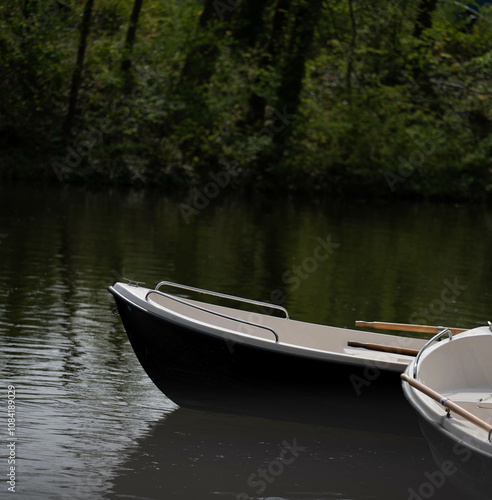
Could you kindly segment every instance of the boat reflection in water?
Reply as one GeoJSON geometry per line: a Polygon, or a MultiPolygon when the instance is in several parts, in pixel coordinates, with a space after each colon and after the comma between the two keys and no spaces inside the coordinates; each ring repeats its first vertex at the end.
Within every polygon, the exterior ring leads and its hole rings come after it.
{"type": "MultiPolygon", "coordinates": [[[[179,408],[156,424],[154,428],[138,442],[123,466],[107,499],[194,499],[207,500],[286,499],[291,500],[366,499],[391,500],[412,498],[412,492],[418,493],[431,480],[436,467],[415,420],[409,425],[401,424],[399,433],[383,432],[378,422],[365,420],[363,412],[357,413],[360,420],[359,428],[322,426],[305,423],[179,408]]],[[[435,487],[432,499],[462,500],[464,496],[447,483],[435,487]]]]}
{"type": "Polygon", "coordinates": [[[477,500],[487,500],[491,499],[492,477],[492,462],[489,456],[471,449],[462,442],[453,441],[424,419],[419,417],[422,432],[428,442],[433,457],[439,469],[445,471],[447,480],[462,492],[462,497],[477,500]]]}

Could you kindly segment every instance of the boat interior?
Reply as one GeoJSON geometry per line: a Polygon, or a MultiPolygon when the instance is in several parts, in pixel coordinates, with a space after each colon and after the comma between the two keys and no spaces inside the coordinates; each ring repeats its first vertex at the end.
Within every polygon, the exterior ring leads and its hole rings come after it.
{"type": "Polygon", "coordinates": [[[418,366],[418,378],[421,382],[488,423],[492,424],[492,373],[490,366],[492,358],[492,333],[488,327],[481,327],[468,333],[456,335],[452,340],[437,346],[423,355],[418,366]],[[484,331],[476,335],[477,330],[484,331]]]}

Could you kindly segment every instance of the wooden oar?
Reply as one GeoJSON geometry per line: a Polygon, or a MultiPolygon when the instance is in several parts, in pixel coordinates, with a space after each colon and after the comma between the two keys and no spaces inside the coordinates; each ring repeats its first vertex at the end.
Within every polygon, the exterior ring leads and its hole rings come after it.
{"type": "Polygon", "coordinates": [[[415,349],[403,348],[392,346],[370,343],[365,343],[352,341],[348,341],[348,346],[353,347],[365,348],[366,349],[385,352],[393,353],[412,356],[416,356],[419,351],[415,349]]]}
{"type": "Polygon", "coordinates": [[[492,426],[486,422],[465,409],[427,386],[403,373],[401,374],[401,378],[415,388],[441,404],[446,408],[456,413],[480,428],[488,432],[489,442],[492,431],[492,426]]]}
{"type": "MultiPolygon", "coordinates": [[[[393,330],[413,332],[430,333],[438,333],[440,327],[434,326],[422,325],[408,324],[394,323],[380,322],[376,322],[356,321],[356,326],[361,327],[393,330]]],[[[453,335],[466,331],[466,329],[458,328],[449,328],[449,329],[453,335]]]]}

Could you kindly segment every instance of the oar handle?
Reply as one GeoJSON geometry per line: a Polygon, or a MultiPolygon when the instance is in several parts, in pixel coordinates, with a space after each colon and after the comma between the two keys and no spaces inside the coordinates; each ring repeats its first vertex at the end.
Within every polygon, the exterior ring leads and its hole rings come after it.
{"type": "MultiPolygon", "coordinates": [[[[358,327],[372,328],[392,330],[413,332],[428,333],[438,333],[440,328],[441,327],[435,326],[422,325],[408,324],[394,323],[384,322],[378,322],[356,321],[355,324],[358,327]]],[[[458,328],[448,328],[453,334],[457,334],[466,331],[466,329],[458,328]]]]}
{"type": "Polygon", "coordinates": [[[490,442],[492,431],[492,425],[489,424],[475,415],[471,413],[459,405],[440,394],[427,386],[403,373],[401,376],[402,379],[418,390],[441,404],[445,407],[469,421],[480,428],[488,432],[488,437],[490,442]]]}

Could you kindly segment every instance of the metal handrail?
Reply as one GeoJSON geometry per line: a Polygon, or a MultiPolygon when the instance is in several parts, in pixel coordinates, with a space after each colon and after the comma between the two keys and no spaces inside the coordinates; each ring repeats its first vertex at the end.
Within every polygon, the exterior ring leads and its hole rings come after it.
{"type": "Polygon", "coordinates": [[[453,341],[453,336],[451,330],[448,328],[446,328],[427,341],[425,345],[424,345],[416,356],[413,371],[413,375],[414,379],[418,380],[417,373],[419,360],[424,350],[432,343],[440,338],[446,334],[448,334],[450,342],[452,339],[453,341]]]}
{"type": "Polygon", "coordinates": [[[289,319],[289,315],[287,309],[283,307],[278,305],[235,296],[217,292],[207,290],[189,286],[167,281],[160,281],[155,288],[156,292],[161,286],[169,286],[179,288],[186,290],[218,297],[256,305],[267,307],[271,309],[275,309],[280,311],[285,314],[285,319],[289,319]]]}
{"type": "Polygon", "coordinates": [[[156,290],[150,290],[145,297],[145,301],[151,293],[155,293],[175,301],[202,311],[208,313],[230,320],[235,321],[255,327],[262,328],[268,330],[274,334],[275,338],[275,342],[278,343],[279,341],[279,337],[275,330],[270,327],[234,317],[221,313],[193,304],[185,300],[163,292],[156,290]]]}

